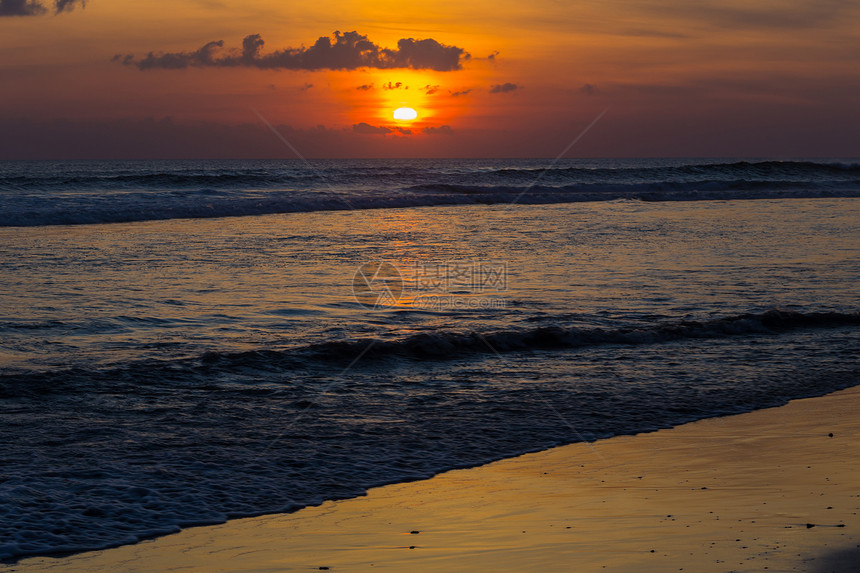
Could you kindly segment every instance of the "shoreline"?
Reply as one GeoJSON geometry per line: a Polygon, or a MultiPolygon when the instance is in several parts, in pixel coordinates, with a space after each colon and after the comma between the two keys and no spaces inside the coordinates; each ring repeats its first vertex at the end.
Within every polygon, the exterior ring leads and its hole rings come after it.
{"type": "Polygon", "coordinates": [[[429,479],[374,488],[365,496],[327,503],[290,513],[232,520],[222,525],[196,527],[136,544],[59,558],[28,557],[13,565],[0,565],[0,571],[270,571],[347,570],[471,571],[476,570],[679,571],[856,571],[860,558],[860,493],[854,488],[860,466],[860,386],[822,396],[797,400],[779,407],[699,421],[654,432],[558,447],[469,469],[451,470],[429,479]]]}

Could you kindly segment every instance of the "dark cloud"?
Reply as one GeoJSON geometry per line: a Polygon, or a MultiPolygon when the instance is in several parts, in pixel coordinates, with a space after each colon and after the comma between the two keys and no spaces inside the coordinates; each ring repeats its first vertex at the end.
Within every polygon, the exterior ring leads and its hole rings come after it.
{"type": "Polygon", "coordinates": [[[443,126],[435,127],[429,126],[422,129],[422,132],[426,134],[441,134],[448,135],[453,134],[452,128],[448,125],[441,125],[443,126]]]}
{"type": "Polygon", "coordinates": [[[373,89],[373,85],[372,83],[370,84],[365,84],[358,86],[355,88],[356,90],[367,91],[373,89]]]}
{"type": "Polygon", "coordinates": [[[27,16],[38,15],[46,12],[46,9],[39,3],[28,0],[0,0],[0,16],[27,16]]]}
{"type": "Polygon", "coordinates": [[[391,133],[391,129],[384,126],[373,126],[365,122],[361,122],[352,126],[352,131],[356,133],[363,134],[384,134],[391,133]]]}
{"type": "Polygon", "coordinates": [[[125,65],[131,65],[133,58],[133,56],[129,55],[120,54],[116,54],[111,58],[111,62],[119,62],[125,65]]]}
{"type": "Polygon", "coordinates": [[[265,42],[259,34],[249,35],[244,38],[241,49],[224,49],[223,41],[210,42],[194,52],[157,53],[151,52],[141,59],[130,58],[121,63],[135,66],[142,70],[159,69],[183,69],[191,67],[254,67],[263,69],[330,70],[350,70],[363,68],[393,69],[398,68],[427,69],[439,71],[450,71],[462,69],[462,63],[471,57],[464,49],[454,46],[447,46],[432,39],[400,39],[396,49],[383,48],[372,42],[365,36],[354,31],[341,33],[337,30],[332,37],[320,37],[311,47],[289,48],[265,54],[260,53],[265,42]]]}
{"type": "Polygon", "coordinates": [[[134,65],[143,70],[159,68],[166,69],[183,69],[193,66],[210,66],[219,65],[215,57],[217,52],[223,47],[223,41],[216,41],[208,43],[196,51],[189,53],[168,53],[157,55],[151,52],[143,60],[135,61],[133,55],[126,55],[122,62],[125,65],[134,65]]]}
{"type": "Polygon", "coordinates": [[[265,43],[260,34],[256,34],[252,35],[249,35],[244,38],[242,44],[242,58],[243,62],[252,62],[259,57],[259,53],[262,47],[265,43]]]}
{"type": "Polygon", "coordinates": [[[82,8],[85,4],[85,0],[56,0],[56,12],[58,13],[67,10],[71,11],[75,6],[77,4],[81,4],[82,8]]]}
{"type": "Polygon", "coordinates": [[[374,126],[365,122],[361,122],[352,126],[352,132],[365,135],[370,134],[370,135],[381,134],[383,135],[391,133],[406,135],[412,134],[412,130],[407,128],[400,127],[396,127],[391,128],[383,126],[374,126]]]}
{"type": "MultiPolygon", "coordinates": [[[[34,16],[44,14],[49,11],[40,0],[0,0],[0,16],[34,16]]],[[[56,14],[65,11],[71,11],[75,6],[79,4],[83,7],[85,3],[84,0],[56,0],[53,4],[53,8],[56,14]]]]}
{"type": "Polygon", "coordinates": [[[438,92],[440,87],[439,85],[429,85],[429,84],[420,89],[426,90],[425,91],[426,95],[432,95],[438,92]]]}
{"type": "Polygon", "coordinates": [[[402,82],[398,82],[394,83],[389,81],[387,84],[383,84],[383,89],[386,90],[404,89],[408,89],[408,86],[404,86],[402,82]]]}
{"type": "Polygon", "coordinates": [[[430,69],[440,71],[449,71],[462,68],[460,59],[467,60],[472,57],[461,48],[453,46],[446,46],[432,39],[417,40],[410,38],[398,40],[398,50],[384,50],[389,59],[396,64],[390,67],[421,69],[430,69]]]}
{"type": "Polygon", "coordinates": [[[497,50],[495,50],[489,55],[487,57],[488,60],[495,60],[496,56],[498,56],[500,52],[497,50]]]}
{"type": "Polygon", "coordinates": [[[471,92],[471,88],[466,90],[455,91],[453,92],[449,91],[449,94],[453,97],[457,97],[465,95],[471,92]]]}
{"type": "Polygon", "coordinates": [[[519,89],[523,87],[513,83],[507,82],[502,84],[498,84],[491,86],[490,93],[503,93],[512,92],[519,89]]]}

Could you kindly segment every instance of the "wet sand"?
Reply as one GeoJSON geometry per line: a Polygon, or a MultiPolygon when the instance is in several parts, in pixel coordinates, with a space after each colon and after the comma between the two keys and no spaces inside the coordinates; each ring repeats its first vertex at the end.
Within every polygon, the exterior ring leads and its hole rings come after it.
{"type": "Polygon", "coordinates": [[[139,571],[512,571],[715,572],[806,571],[814,573],[860,571],[860,387],[817,398],[794,401],[783,407],[696,422],[669,430],[562,447],[465,470],[454,470],[427,480],[372,489],[366,497],[327,503],[291,514],[237,520],[218,526],[193,528],[174,535],[119,548],[58,559],[30,558],[0,571],[126,572],[139,571]]]}

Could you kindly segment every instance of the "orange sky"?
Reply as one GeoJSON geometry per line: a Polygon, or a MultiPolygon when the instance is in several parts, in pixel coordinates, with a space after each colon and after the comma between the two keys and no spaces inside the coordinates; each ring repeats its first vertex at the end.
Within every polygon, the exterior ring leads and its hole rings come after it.
{"type": "MultiPolygon", "coordinates": [[[[367,2],[347,1],[315,3],[252,0],[232,5],[216,0],[94,0],[59,12],[46,0],[42,14],[22,16],[12,14],[27,9],[24,0],[0,0],[0,71],[2,94],[0,158],[37,157],[288,157],[292,153],[262,126],[255,109],[307,156],[555,156],[603,109],[610,111],[570,154],[574,156],[860,156],[860,114],[855,103],[860,86],[860,5],[852,0],[693,2],[687,0],[517,1],[367,2]],[[440,48],[460,49],[459,70],[427,69],[437,53],[429,50],[425,59],[399,51],[383,64],[345,69],[281,69],[270,56],[282,50],[308,48],[337,31],[358,33],[379,50],[397,50],[399,39],[431,40],[440,48]],[[157,58],[167,53],[190,63],[185,69],[138,68],[150,51],[157,58]],[[187,58],[198,49],[218,39],[224,43],[207,66],[187,58]],[[243,39],[258,33],[265,43],[250,60],[240,58],[243,39]],[[391,112],[401,106],[414,107],[419,115],[414,122],[395,122],[391,112]]],[[[292,68],[310,67],[297,55],[292,68]]]]}

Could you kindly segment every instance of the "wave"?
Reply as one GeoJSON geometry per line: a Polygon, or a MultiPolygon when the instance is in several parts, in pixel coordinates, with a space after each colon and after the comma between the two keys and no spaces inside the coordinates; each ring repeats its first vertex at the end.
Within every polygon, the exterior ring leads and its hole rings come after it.
{"type": "Polygon", "coordinates": [[[315,181],[325,179],[322,175],[312,172],[306,173],[277,174],[250,172],[235,172],[231,173],[200,173],[196,174],[170,173],[93,174],[72,176],[31,174],[0,177],[0,189],[33,190],[128,190],[153,189],[193,189],[211,187],[234,188],[265,188],[288,185],[304,181],[315,181]]]}
{"type": "Polygon", "coordinates": [[[820,163],[809,161],[738,161],[723,163],[695,163],[671,166],[590,167],[568,166],[535,166],[453,170],[400,167],[386,165],[337,167],[327,166],[308,166],[274,169],[234,168],[226,169],[138,172],[133,170],[72,173],[38,173],[30,169],[25,172],[0,174],[0,189],[35,190],[115,190],[220,188],[233,189],[256,189],[277,188],[309,182],[347,182],[361,185],[381,179],[387,180],[414,177],[446,181],[452,178],[475,178],[492,182],[500,179],[549,180],[564,178],[570,183],[594,182],[595,178],[607,182],[628,182],[634,179],[647,182],[668,181],[693,177],[697,179],[776,180],[788,177],[795,181],[840,180],[860,178],[860,163],[820,163]]]}
{"type": "Polygon", "coordinates": [[[649,327],[589,328],[557,324],[526,329],[480,332],[443,331],[420,333],[393,340],[364,338],[329,341],[284,349],[262,349],[240,352],[210,351],[193,360],[121,365],[97,371],[86,371],[78,368],[66,371],[18,372],[0,375],[0,398],[53,394],[80,391],[78,380],[97,380],[100,384],[136,386],[149,380],[159,384],[196,379],[206,381],[217,375],[256,372],[287,372],[310,367],[341,367],[359,358],[358,366],[392,360],[440,361],[477,355],[572,349],[602,345],[646,345],[688,340],[721,338],[749,335],[773,335],[799,329],[860,326],[860,313],[822,312],[805,312],[771,309],[764,312],[730,316],[701,321],[662,322],[649,327]]]}
{"type": "Polygon", "coordinates": [[[750,334],[776,333],[801,328],[827,328],[860,325],[860,313],[819,312],[811,313],[772,309],[762,313],[732,316],[706,321],[667,322],[649,327],[623,328],[618,329],[566,327],[558,325],[537,327],[533,329],[481,333],[471,332],[467,333],[449,332],[416,334],[398,341],[367,340],[325,343],[309,348],[313,354],[323,357],[352,357],[362,353],[363,358],[393,356],[423,359],[442,359],[467,353],[499,353],[519,351],[574,348],[608,344],[631,345],[654,344],[689,339],[707,339],[750,334]]]}
{"type": "Polygon", "coordinates": [[[633,174],[641,178],[661,179],[676,178],[680,176],[707,177],[713,176],[741,178],[758,177],[782,177],[788,175],[805,179],[860,176],[860,163],[849,163],[837,162],[821,163],[809,161],[736,161],[738,162],[689,164],[672,166],[603,168],[599,167],[503,168],[491,172],[500,175],[518,177],[525,174],[534,177],[560,174],[585,177],[616,177],[633,174]]]}
{"type": "Polygon", "coordinates": [[[543,204],[606,201],[623,199],[647,201],[742,200],[760,199],[860,197],[860,181],[844,182],[832,181],[800,184],[790,181],[706,180],[708,181],[617,184],[580,184],[561,186],[468,185],[445,183],[431,183],[390,190],[324,191],[225,192],[212,189],[124,194],[107,196],[68,197],[8,202],[0,214],[0,227],[100,224],[178,219],[232,217],[337,210],[356,210],[473,204],[543,204]]]}
{"type": "Polygon", "coordinates": [[[856,385],[860,376],[857,359],[859,313],[771,311],[695,321],[663,322],[647,327],[570,328],[554,316],[555,326],[500,332],[470,333],[446,331],[375,343],[347,375],[338,375],[371,341],[363,340],[248,353],[212,353],[184,362],[128,364],[120,368],[0,376],[0,397],[18,397],[3,402],[9,423],[0,425],[4,465],[0,483],[0,562],[12,562],[29,555],[51,555],[106,548],[234,518],[289,511],[330,500],[361,495],[373,486],[425,478],[449,469],[473,466],[562,444],[656,430],[703,418],[745,412],[856,385]],[[445,362],[449,357],[492,352],[483,340],[489,340],[500,353],[623,343],[622,353],[612,346],[597,348],[573,368],[572,357],[555,352],[542,356],[539,365],[529,360],[467,360],[445,362]],[[648,344],[736,336],[732,343],[705,345],[682,356],[648,344]],[[841,330],[780,335],[791,330],[843,326],[841,330]]]}
{"type": "Polygon", "coordinates": [[[641,183],[582,183],[560,186],[539,185],[517,186],[466,185],[445,183],[416,185],[406,189],[416,192],[437,192],[457,194],[522,194],[526,195],[555,194],[562,196],[566,194],[583,195],[594,197],[630,198],[635,199],[641,196],[663,193],[666,200],[693,200],[701,198],[705,193],[720,193],[724,195],[713,197],[735,199],[754,198],[754,196],[744,196],[743,192],[758,192],[763,196],[777,196],[783,191],[795,191],[800,196],[817,197],[826,192],[853,193],[860,191],[860,181],[828,181],[799,183],[791,180],[757,180],[739,179],[727,180],[704,179],[693,181],[665,181],[641,183]]]}
{"type": "Polygon", "coordinates": [[[535,162],[497,161],[488,165],[471,162],[415,162],[324,162],[314,165],[279,162],[244,164],[233,162],[111,164],[57,164],[39,169],[29,164],[0,166],[0,226],[80,225],[188,218],[210,218],[318,211],[472,204],[528,203],[533,204],[616,200],[671,201],[788,198],[860,197],[860,164],[810,161],[713,162],[673,164],[604,164],[542,167],[535,162]]]}

